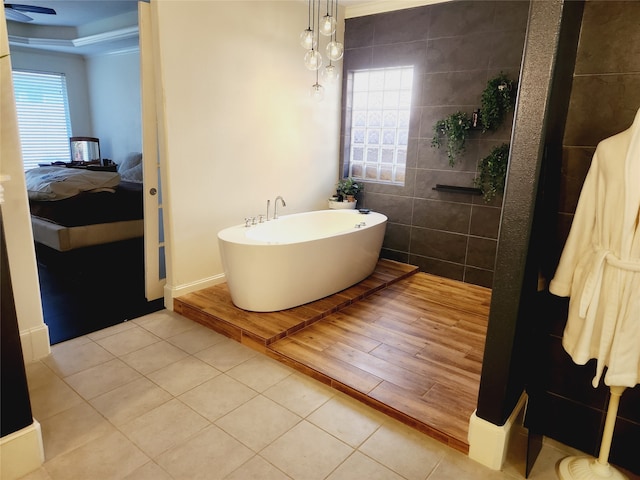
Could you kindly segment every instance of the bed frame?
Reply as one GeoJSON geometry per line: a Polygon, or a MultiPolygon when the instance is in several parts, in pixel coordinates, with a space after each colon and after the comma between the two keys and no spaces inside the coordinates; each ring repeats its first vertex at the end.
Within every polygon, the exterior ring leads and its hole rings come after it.
{"type": "Polygon", "coordinates": [[[75,249],[135,238],[143,236],[144,224],[143,219],[86,225],[69,227],[50,222],[41,218],[31,216],[34,240],[53,249],[63,252],[75,249]]]}
{"type": "MultiPolygon", "coordinates": [[[[92,192],[88,191],[57,200],[29,200],[34,241],[61,252],[141,237],[144,233],[143,196],[143,183],[120,181],[116,187],[92,192]]],[[[46,171],[42,175],[46,182],[46,171]]],[[[67,178],[63,176],[56,175],[56,177],[67,178]]],[[[37,171],[34,175],[40,175],[37,171]]],[[[62,172],[69,170],[65,168],[62,172]]]]}

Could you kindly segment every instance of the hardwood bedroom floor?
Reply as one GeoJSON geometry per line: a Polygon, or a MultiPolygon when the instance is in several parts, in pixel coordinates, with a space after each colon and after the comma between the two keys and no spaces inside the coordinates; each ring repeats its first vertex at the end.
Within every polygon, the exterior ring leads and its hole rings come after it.
{"type": "Polygon", "coordinates": [[[416,267],[382,259],[373,274],[361,283],[327,298],[282,312],[262,313],[249,312],[236,308],[232,303],[225,283],[177,298],[174,302],[175,311],[268,355],[369,405],[464,453],[468,451],[467,433],[469,419],[476,406],[491,290],[419,272],[416,267]]]}
{"type": "Polygon", "coordinates": [[[51,344],[55,344],[81,336],[164,308],[163,299],[148,302],[145,297],[143,247],[142,239],[129,240],[80,249],[62,253],[36,243],[36,252],[44,320],[48,327],[51,344]]]}

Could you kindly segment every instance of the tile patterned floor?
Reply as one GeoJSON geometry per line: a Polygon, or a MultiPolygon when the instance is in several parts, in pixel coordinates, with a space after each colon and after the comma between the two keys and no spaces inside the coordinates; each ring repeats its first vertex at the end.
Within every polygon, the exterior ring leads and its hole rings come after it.
{"type": "MultiPolygon", "coordinates": [[[[42,426],[46,459],[42,467],[26,476],[22,480],[193,479],[331,479],[403,479],[418,480],[510,479],[523,478],[524,436],[517,435],[503,472],[491,471],[466,456],[358,402],[251,349],[172,312],[161,311],[53,346],[51,356],[27,366],[33,413],[42,426]]],[[[530,477],[534,480],[555,478],[555,465],[569,450],[556,442],[546,442],[530,477]]]]}

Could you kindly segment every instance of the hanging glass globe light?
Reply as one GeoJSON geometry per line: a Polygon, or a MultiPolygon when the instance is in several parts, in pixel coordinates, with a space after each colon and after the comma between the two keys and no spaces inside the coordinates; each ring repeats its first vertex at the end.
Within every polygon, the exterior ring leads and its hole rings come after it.
{"type": "Polygon", "coordinates": [[[307,69],[314,71],[319,69],[322,65],[322,57],[320,53],[316,50],[310,50],[305,53],[304,59],[304,63],[307,69]]]}
{"type": "Polygon", "coordinates": [[[335,31],[336,27],[336,23],[335,18],[327,13],[327,14],[320,19],[319,25],[319,29],[320,33],[326,36],[332,36],[335,31]]]}
{"type": "Polygon", "coordinates": [[[300,45],[307,50],[310,50],[316,48],[316,39],[313,30],[310,28],[306,28],[300,35],[300,45]]]}
{"type": "Polygon", "coordinates": [[[333,61],[337,61],[341,59],[344,53],[344,49],[343,44],[334,40],[327,44],[326,48],[326,52],[329,59],[333,61]]]}
{"type": "Polygon", "coordinates": [[[328,82],[333,83],[337,81],[339,77],[339,72],[338,68],[330,63],[330,64],[326,66],[324,70],[322,70],[322,75],[328,82]]]}
{"type": "Polygon", "coordinates": [[[315,99],[315,100],[319,102],[323,100],[324,96],[324,87],[318,83],[316,82],[311,88],[310,93],[311,97],[315,99]]]}

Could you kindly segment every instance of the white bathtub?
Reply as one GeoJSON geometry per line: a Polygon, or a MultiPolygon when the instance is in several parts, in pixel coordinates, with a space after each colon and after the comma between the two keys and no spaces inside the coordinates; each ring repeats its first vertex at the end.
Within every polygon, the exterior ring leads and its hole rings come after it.
{"type": "Polygon", "coordinates": [[[251,311],[264,312],[284,310],[322,298],[344,289],[364,279],[372,273],[378,261],[386,226],[387,217],[379,213],[362,214],[355,210],[323,210],[289,215],[247,228],[244,224],[227,228],[219,232],[218,237],[223,266],[233,303],[240,308],[251,311]],[[362,226],[356,227],[360,222],[365,222],[362,226]]]}

